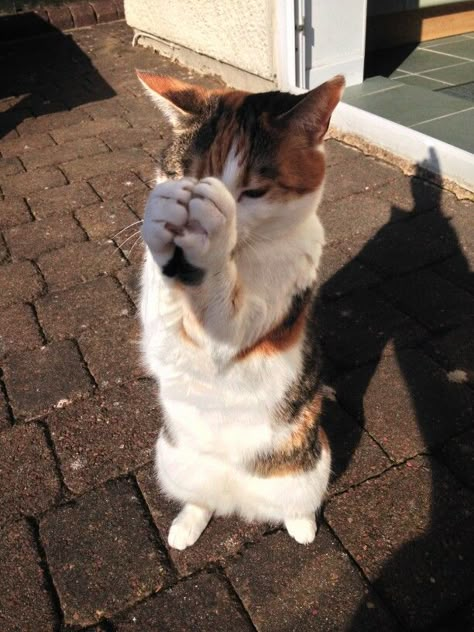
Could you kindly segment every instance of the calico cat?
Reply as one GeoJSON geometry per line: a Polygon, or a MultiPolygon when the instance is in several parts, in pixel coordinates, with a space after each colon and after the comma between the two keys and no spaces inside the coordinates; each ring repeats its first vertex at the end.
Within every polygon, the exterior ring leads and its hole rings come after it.
{"type": "Polygon", "coordinates": [[[164,422],[156,447],[156,467],[161,490],[184,506],[169,528],[169,546],[182,550],[195,543],[213,515],[237,514],[247,519],[282,524],[298,543],[312,543],[316,532],[315,515],[326,493],[330,471],[330,448],[319,422],[322,398],[318,347],[313,312],[318,267],[325,236],[316,212],[323,192],[325,169],[323,139],[345,83],[340,75],[304,95],[275,92],[255,94],[232,90],[208,90],[165,77],[139,72],[138,76],[174,129],[173,141],[163,154],[158,181],[147,202],[142,232],[146,246],[141,295],[142,350],[147,365],[158,381],[164,422]]]}

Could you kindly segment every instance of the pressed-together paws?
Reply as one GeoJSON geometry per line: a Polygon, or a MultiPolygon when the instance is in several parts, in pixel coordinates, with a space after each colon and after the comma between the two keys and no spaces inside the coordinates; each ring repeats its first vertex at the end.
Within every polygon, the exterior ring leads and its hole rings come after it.
{"type": "Polygon", "coordinates": [[[187,504],[176,517],[173,521],[168,534],[168,542],[171,547],[179,550],[183,550],[196,542],[207,525],[213,513],[202,507],[191,504],[187,504]]]}
{"type": "Polygon", "coordinates": [[[188,205],[188,222],[184,227],[183,232],[175,237],[175,244],[183,249],[186,259],[195,266],[206,269],[210,267],[216,269],[224,263],[234,248],[237,240],[236,223],[236,203],[231,193],[221,181],[212,177],[207,177],[197,183],[193,188],[191,199],[188,205]]]}
{"type": "Polygon", "coordinates": [[[186,178],[176,181],[167,181],[156,186],[148,199],[142,231],[144,240],[151,251],[156,262],[162,267],[172,258],[176,245],[181,248],[188,263],[203,269],[217,268],[223,264],[235,246],[237,237],[236,230],[236,204],[232,195],[221,181],[211,176],[198,182],[192,178],[186,178]]]}
{"type": "Polygon", "coordinates": [[[305,516],[297,518],[287,519],[284,523],[288,533],[300,544],[308,544],[314,541],[317,530],[315,515],[305,516]]]}
{"type": "Polygon", "coordinates": [[[183,229],[188,220],[188,213],[187,206],[191,198],[192,190],[196,182],[194,178],[185,178],[177,181],[166,181],[156,186],[150,195],[145,208],[145,215],[142,230],[143,239],[152,253],[155,260],[160,266],[164,266],[172,257],[175,249],[174,239],[183,229]]]}

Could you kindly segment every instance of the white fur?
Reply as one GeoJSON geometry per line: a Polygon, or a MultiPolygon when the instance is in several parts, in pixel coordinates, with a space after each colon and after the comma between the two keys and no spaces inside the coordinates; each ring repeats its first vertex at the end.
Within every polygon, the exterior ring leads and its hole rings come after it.
{"type": "Polygon", "coordinates": [[[159,481],[164,492],[185,506],[170,528],[169,541],[171,546],[181,549],[194,543],[212,515],[238,514],[246,519],[283,523],[298,542],[307,543],[313,540],[316,530],[314,515],[320,506],[327,487],[330,469],[330,454],[325,449],[314,470],[291,476],[260,477],[250,473],[248,465],[253,459],[281,446],[289,437],[289,428],[275,421],[274,410],[300,371],[303,350],[297,345],[282,353],[268,356],[251,354],[237,363],[234,358],[240,350],[249,346],[285,316],[294,292],[314,282],[324,240],[324,233],[316,213],[322,191],[306,195],[288,206],[242,197],[237,189],[237,162],[232,152],[220,179],[210,178],[191,187],[190,199],[185,192],[190,186],[182,181],[161,183],[154,190],[147,205],[143,234],[148,247],[143,270],[140,312],[143,329],[142,348],[147,365],[160,384],[160,396],[168,432],[161,434],[156,447],[156,462],[159,481]],[[162,275],[160,268],[172,254],[173,244],[181,245],[188,261],[207,270],[204,282],[198,289],[180,287],[162,275]],[[243,291],[242,305],[238,313],[234,312],[229,297],[237,280],[243,291]],[[165,228],[166,222],[178,226],[180,231],[177,236],[165,228]],[[185,198],[187,206],[187,218],[177,201],[185,198]],[[184,340],[182,333],[183,327],[194,343],[184,340]],[[203,326],[196,326],[196,314],[203,326]],[[237,243],[233,258],[229,255],[237,243]]]}

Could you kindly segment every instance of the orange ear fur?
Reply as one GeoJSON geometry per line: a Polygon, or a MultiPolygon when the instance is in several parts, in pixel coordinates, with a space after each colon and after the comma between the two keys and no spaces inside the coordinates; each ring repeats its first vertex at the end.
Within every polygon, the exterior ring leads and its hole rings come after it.
{"type": "Polygon", "coordinates": [[[171,77],[157,75],[152,73],[137,70],[136,73],[138,78],[142,83],[162,112],[173,125],[178,125],[184,121],[190,115],[198,115],[205,109],[208,98],[208,92],[201,87],[190,84],[171,77]]]}

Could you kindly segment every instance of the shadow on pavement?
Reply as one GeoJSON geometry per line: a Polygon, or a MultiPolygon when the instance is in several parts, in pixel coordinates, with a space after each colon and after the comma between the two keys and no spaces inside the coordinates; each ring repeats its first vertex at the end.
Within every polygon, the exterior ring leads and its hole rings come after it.
{"type": "MultiPolygon", "coordinates": [[[[346,472],[356,451],[367,431],[397,467],[339,497],[326,508],[326,519],[404,629],[430,629],[456,608],[472,599],[473,536],[472,496],[467,488],[473,484],[472,459],[472,394],[474,358],[474,301],[471,294],[474,278],[448,211],[442,208],[442,188],[430,187],[432,198],[428,204],[420,178],[412,177],[413,209],[391,207],[391,218],[362,248],[355,257],[323,285],[319,317],[326,354],[336,363],[333,380],[339,404],[359,424],[349,434],[339,432],[329,401],[326,423],[334,454],[334,483],[346,472]],[[347,287],[362,274],[361,263],[379,274],[383,282],[373,290],[362,289],[347,294],[347,287]],[[345,296],[328,301],[327,296],[345,296]]],[[[350,628],[352,632],[365,630],[366,604],[361,604],[350,628]]],[[[449,630],[467,630],[466,622],[450,620],[449,630]]],[[[416,176],[423,175],[424,165],[420,164],[416,176]]]]}
{"type": "Polygon", "coordinates": [[[20,15],[0,17],[0,65],[2,69],[2,75],[0,83],[0,99],[7,99],[11,96],[11,102],[7,101],[8,108],[0,113],[0,138],[4,137],[22,123],[26,118],[65,111],[87,103],[112,97],[116,93],[96,70],[89,59],[70,36],[43,21],[36,13],[25,13],[20,15]]]}

